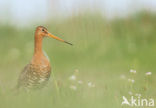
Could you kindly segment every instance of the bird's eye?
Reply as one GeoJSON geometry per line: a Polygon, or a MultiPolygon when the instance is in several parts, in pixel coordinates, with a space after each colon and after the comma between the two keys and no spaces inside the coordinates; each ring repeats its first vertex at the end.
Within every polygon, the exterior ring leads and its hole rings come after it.
{"type": "Polygon", "coordinates": [[[42,29],[43,32],[46,30],[42,29]]]}

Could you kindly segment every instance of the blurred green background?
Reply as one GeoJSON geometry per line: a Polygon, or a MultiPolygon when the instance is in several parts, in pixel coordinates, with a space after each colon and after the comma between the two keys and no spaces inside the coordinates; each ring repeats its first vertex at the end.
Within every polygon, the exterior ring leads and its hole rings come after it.
{"type": "Polygon", "coordinates": [[[156,66],[155,68],[156,60],[156,36],[155,38],[156,30],[156,15],[147,11],[142,11],[125,18],[115,18],[111,20],[108,20],[99,13],[94,13],[86,12],[82,14],[71,16],[65,19],[49,20],[41,24],[46,27],[47,27],[50,32],[74,44],[73,47],[50,38],[44,38],[43,47],[51,62],[53,74],[52,74],[48,85],[44,89],[28,92],[23,92],[19,94],[16,94],[14,88],[16,85],[19,74],[25,65],[30,61],[33,54],[34,44],[34,34],[35,28],[39,23],[26,27],[15,27],[14,25],[6,24],[0,24],[0,51],[1,49],[0,58],[0,108],[122,108],[126,108],[129,106],[121,106],[122,100],[123,102],[122,96],[126,96],[129,100],[131,95],[135,96],[137,99],[137,94],[141,94],[142,98],[150,99],[151,98],[156,99],[156,85],[155,87],[156,80],[155,75],[156,66]],[[77,79],[70,79],[73,74],[77,79]],[[152,75],[146,75],[147,72],[152,72],[152,75]],[[137,73],[130,72],[133,69],[137,73]],[[128,81],[133,78],[134,82],[128,81]]]}

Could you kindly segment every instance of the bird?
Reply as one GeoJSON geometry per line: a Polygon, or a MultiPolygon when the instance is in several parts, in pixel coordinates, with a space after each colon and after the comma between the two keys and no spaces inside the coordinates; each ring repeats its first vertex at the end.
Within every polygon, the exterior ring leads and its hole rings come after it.
{"type": "Polygon", "coordinates": [[[70,45],[72,45],[72,44],[54,35],[49,32],[48,31],[46,27],[42,26],[37,26],[39,27],[36,27],[34,39],[34,53],[32,58],[30,62],[25,66],[23,70],[20,74],[18,80],[17,87],[18,89],[22,88],[27,89],[34,89],[43,88],[47,83],[50,77],[51,73],[51,67],[50,62],[47,57],[44,53],[42,49],[42,42],[45,37],[50,37],[60,41],[66,43],[70,45]]]}

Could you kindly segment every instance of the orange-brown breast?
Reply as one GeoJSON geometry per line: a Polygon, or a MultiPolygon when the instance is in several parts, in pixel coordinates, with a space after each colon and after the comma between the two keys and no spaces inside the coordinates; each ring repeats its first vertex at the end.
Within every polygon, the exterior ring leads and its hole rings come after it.
{"type": "Polygon", "coordinates": [[[47,82],[50,76],[51,70],[50,63],[48,59],[43,55],[34,55],[32,61],[27,65],[26,66],[22,72],[19,78],[18,85],[20,88],[21,86],[25,88],[25,87],[28,88],[38,88],[44,86],[47,82]]]}

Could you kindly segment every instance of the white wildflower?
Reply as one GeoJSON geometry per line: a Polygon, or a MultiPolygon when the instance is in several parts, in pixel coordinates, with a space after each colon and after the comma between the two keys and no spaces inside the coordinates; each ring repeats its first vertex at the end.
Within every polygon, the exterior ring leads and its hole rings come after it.
{"type": "Polygon", "coordinates": [[[122,74],[123,75],[120,75],[121,80],[122,79],[126,79],[126,76],[122,74]]]}
{"type": "Polygon", "coordinates": [[[88,82],[88,86],[91,87],[95,87],[95,84],[91,83],[93,82],[88,82]]]}
{"type": "Polygon", "coordinates": [[[130,81],[133,83],[136,81],[133,79],[130,81]]]}
{"type": "Polygon", "coordinates": [[[147,72],[146,75],[148,76],[152,74],[152,72],[147,72]]]}
{"type": "Polygon", "coordinates": [[[136,93],[135,96],[141,97],[141,94],[136,93]]]}
{"type": "Polygon", "coordinates": [[[75,85],[71,85],[70,88],[73,90],[77,90],[77,87],[75,85]]]}
{"type": "Polygon", "coordinates": [[[81,80],[78,81],[79,84],[83,84],[83,81],[81,80]]]}
{"type": "Polygon", "coordinates": [[[136,81],[133,79],[128,79],[129,82],[134,83],[136,81]]]}
{"type": "Polygon", "coordinates": [[[76,80],[76,76],[74,75],[73,75],[68,78],[71,80],[76,80]]]}
{"type": "Polygon", "coordinates": [[[134,94],[130,91],[127,93],[130,95],[134,94]]]}
{"type": "Polygon", "coordinates": [[[130,73],[134,73],[135,75],[136,71],[137,70],[130,69],[130,73]]]}

